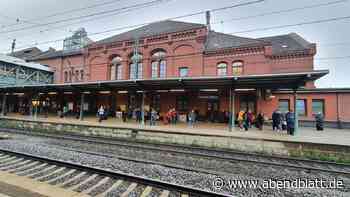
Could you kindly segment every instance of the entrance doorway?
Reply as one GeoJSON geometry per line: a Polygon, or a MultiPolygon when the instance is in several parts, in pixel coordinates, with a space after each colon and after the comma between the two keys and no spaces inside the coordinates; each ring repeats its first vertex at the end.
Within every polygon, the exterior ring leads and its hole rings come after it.
{"type": "Polygon", "coordinates": [[[218,120],[218,115],[220,107],[219,106],[219,99],[217,98],[209,98],[207,101],[207,120],[211,122],[217,122],[218,120]]]}

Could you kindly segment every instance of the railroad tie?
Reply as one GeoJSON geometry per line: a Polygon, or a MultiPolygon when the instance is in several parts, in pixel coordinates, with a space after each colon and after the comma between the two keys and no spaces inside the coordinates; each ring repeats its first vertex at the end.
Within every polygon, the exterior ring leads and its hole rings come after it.
{"type": "Polygon", "coordinates": [[[33,166],[38,164],[40,162],[36,161],[32,163],[31,163],[28,165],[23,166],[18,168],[9,170],[8,172],[10,173],[14,173],[14,172],[23,170],[28,168],[29,166],[29,168],[33,166]]]}
{"type": "Polygon", "coordinates": [[[74,169],[71,170],[57,177],[53,177],[53,178],[46,181],[48,184],[51,184],[60,179],[70,175],[74,173],[76,170],[74,169]]]}
{"type": "Polygon", "coordinates": [[[106,177],[104,178],[98,182],[98,183],[91,187],[83,191],[82,192],[82,193],[87,194],[89,193],[100,186],[106,183],[107,183],[110,178],[108,177],[106,177]]]}
{"type": "Polygon", "coordinates": [[[66,169],[65,167],[60,167],[62,168],[59,168],[52,172],[48,174],[45,174],[41,176],[35,178],[35,180],[38,180],[47,178],[57,173],[59,173],[66,169]]]}
{"type": "Polygon", "coordinates": [[[151,186],[147,186],[143,192],[140,197],[146,197],[151,193],[152,189],[152,187],[151,186]]]}
{"type": "Polygon", "coordinates": [[[6,163],[7,164],[0,165],[0,170],[2,170],[8,168],[8,164],[9,165],[15,164],[22,161],[23,160],[25,160],[23,158],[19,158],[19,159],[12,160],[6,163]]]}
{"type": "Polygon", "coordinates": [[[12,161],[12,160],[16,158],[17,157],[9,157],[5,159],[0,161],[0,165],[2,165],[12,161]]]}
{"type": "Polygon", "coordinates": [[[86,179],[84,180],[80,183],[76,185],[74,185],[66,189],[72,190],[73,190],[73,191],[77,189],[81,186],[89,182],[94,179],[98,176],[98,174],[94,174],[92,175],[86,179]]]}
{"type": "Polygon", "coordinates": [[[127,189],[121,196],[121,197],[125,197],[129,196],[130,193],[137,187],[137,183],[132,183],[127,189]]]}
{"type": "Polygon", "coordinates": [[[86,172],[82,172],[77,175],[73,177],[72,178],[65,181],[57,185],[58,186],[62,186],[66,184],[76,180],[80,178],[86,174],[86,172]]]}
{"type": "Polygon", "coordinates": [[[33,168],[30,168],[20,172],[15,173],[20,176],[24,175],[25,173],[39,169],[48,165],[47,163],[44,163],[40,165],[33,168]]]}
{"type": "Polygon", "coordinates": [[[11,156],[7,155],[3,155],[1,156],[0,157],[0,163],[2,159],[5,159],[11,156]]]}
{"type": "Polygon", "coordinates": [[[6,171],[9,170],[10,167],[14,167],[15,170],[18,166],[23,165],[27,163],[31,162],[31,160],[25,160],[21,162],[16,164],[13,166],[8,166],[0,168],[0,170],[6,171]]]}
{"type": "Polygon", "coordinates": [[[161,197],[168,197],[170,193],[171,192],[167,190],[163,190],[163,191],[160,196],[161,197]]]}
{"type": "Polygon", "coordinates": [[[44,168],[38,171],[30,173],[31,174],[26,175],[26,177],[28,177],[35,176],[44,172],[46,172],[55,168],[57,166],[55,165],[51,166],[47,167],[49,168],[44,168]]]}
{"type": "Polygon", "coordinates": [[[102,193],[96,196],[97,197],[103,197],[107,196],[108,193],[117,188],[122,184],[123,180],[118,180],[118,181],[114,183],[111,187],[102,193]]]}

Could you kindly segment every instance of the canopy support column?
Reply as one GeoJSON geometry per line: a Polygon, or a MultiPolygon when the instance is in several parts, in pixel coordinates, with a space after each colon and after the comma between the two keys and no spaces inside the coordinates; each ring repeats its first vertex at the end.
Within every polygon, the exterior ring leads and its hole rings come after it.
{"type": "Polygon", "coordinates": [[[81,93],[80,109],[79,120],[82,121],[83,120],[84,110],[84,101],[85,103],[84,99],[85,95],[84,93],[81,93]]]}
{"type": "Polygon", "coordinates": [[[5,116],[6,112],[6,105],[7,95],[5,94],[4,93],[2,101],[2,105],[1,116],[5,116]]]}
{"type": "Polygon", "coordinates": [[[231,132],[235,130],[235,89],[230,88],[229,101],[229,106],[230,110],[229,108],[230,113],[229,122],[229,131],[231,132]]]}
{"type": "Polygon", "coordinates": [[[145,125],[145,91],[143,91],[142,93],[142,97],[141,112],[141,124],[144,125],[145,125]]]}
{"type": "Polygon", "coordinates": [[[294,89],[294,112],[295,116],[293,117],[295,117],[294,126],[294,131],[293,135],[297,135],[298,134],[299,126],[299,119],[298,121],[299,117],[298,119],[299,114],[298,116],[297,103],[297,91],[298,90],[294,89]]]}
{"type": "Polygon", "coordinates": [[[29,96],[29,114],[30,118],[33,118],[33,102],[32,104],[33,100],[32,92],[29,96]]]}

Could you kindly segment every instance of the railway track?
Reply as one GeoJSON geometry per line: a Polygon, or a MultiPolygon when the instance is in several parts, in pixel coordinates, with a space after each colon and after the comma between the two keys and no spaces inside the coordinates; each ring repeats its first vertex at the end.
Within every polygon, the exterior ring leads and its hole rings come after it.
{"type": "MultiPolygon", "coordinates": [[[[210,149],[206,148],[164,144],[152,144],[139,142],[114,139],[99,137],[91,137],[76,135],[37,134],[16,130],[11,130],[11,132],[15,132],[20,134],[41,136],[42,137],[48,137],[57,139],[68,140],[112,146],[131,148],[142,150],[165,152],[168,154],[180,154],[192,157],[197,157],[217,160],[237,162],[245,162],[250,163],[284,167],[305,170],[309,172],[311,171],[324,172],[345,175],[350,175],[350,165],[331,162],[312,160],[277,156],[263,155],[227,150],[210,149]]],[[[205,172],[215,174],[214,171],[189,168],[186,170],[192,170],[200,172],[205,172]]],[[[169,166],[170,168],[172,164],[165,164],[142,160],[141,162],[145,162],[169,166]]],[[[113,157],[110,155],[83,151],[79,151],[82,152],[97,154],[101,156],[113,157]]],[[[119,157],[121,159],[125,159],[137,162],[141,160],[131,158],[119,157]]],[[[182,168],[178,166],[173,166],[176,168],[182,168]]]]}
{"type": "Polygon", "coordinates": [[[85,194],[91,196],[101,197],[106,196],[118,196],[125,197],[129,196],[154,197],[193,197],[206,197],[215,196],[219,197],[230,196],[213,192],[212,192],[160,181],[107,170],[82,165],[63,161],[54,160],[43,157],[0,149],[0,171],[4,171],[10,173],[31,178],[41,182],[46,182],[46,183],[85,194]]]}

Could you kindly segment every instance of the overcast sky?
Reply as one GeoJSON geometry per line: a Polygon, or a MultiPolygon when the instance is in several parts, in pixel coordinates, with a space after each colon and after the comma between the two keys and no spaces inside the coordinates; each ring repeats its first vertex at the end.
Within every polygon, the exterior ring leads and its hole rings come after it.
{"type": "MultiPolygon", "coordinates": [[[[34,28],[23,29],[34,24],[41,24],[113,9],[116,9],[150,1],[152,0],[117,0],[113,3],[109,0],[35,0],[0,0],[0,52],[7,52],[10,48],[12,39],[17,38],[17,47],[32,45],[30,44],[60,39],[71,35],[71,31],[84,27],[90,33],[100,32],[106,30],[160,20],[195,12],[237,4],[255,0],[171,0],[150,7],[139,9],[125,13],[116,14],[116,12],[103,16],[87,18],[34,28]],[[47,18],[49,15],[102,3],[107,1],[106,5],[67,14],[47,18]],[[7,32],[12,30],[24,28],[14,32],[7,32]],[[18,17],[20,22],[15,22],[18,17]]],[[[337,0],[267,0],[261,3],[212,13],[212,22],[220,22],[211,27],[216,31],[227,33],[231,33],[254,29],[274,26],[294,24],[337,17],[350,16],[350,0],[327,6],[290,12],[238,20],[230,20],[230,19],[262,14],[267,12],[271,12],[337,1],[337,0]]],[[[235,35],[255,38],[296,32],[309,41],[317,44],[318,51],[315,62],[315,69],[330,69],[330,74],[317,82],[317,87],[350,87],[350,66],[350,19],[324,23],[244,33],[239,33],[235,35]],[[339,59],[321,59],[331,57],[342,57],[349,56],[349,58],[339,59]]],[[[205,15],[200,15],[176,20],[200,23],[205,23],[205,15]]],[[[62,47],[62,40],[58,42],[38,45],[42,50],[46,50],[50,46],[58,49],[62,47]]],[[[90,36],[95,41],[127,30],[125,30],[90,36]]]]}

